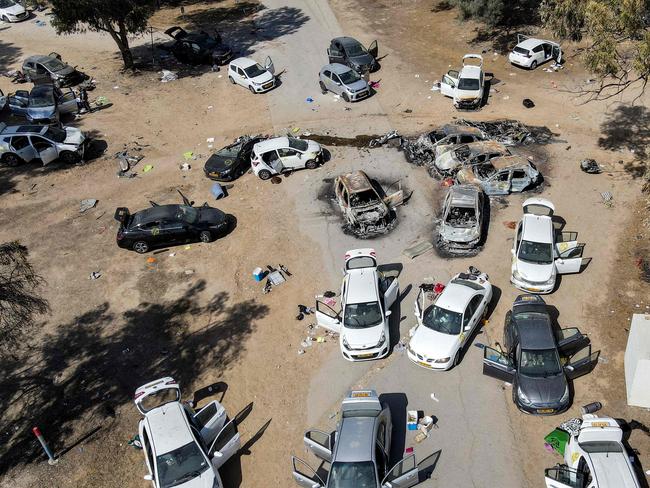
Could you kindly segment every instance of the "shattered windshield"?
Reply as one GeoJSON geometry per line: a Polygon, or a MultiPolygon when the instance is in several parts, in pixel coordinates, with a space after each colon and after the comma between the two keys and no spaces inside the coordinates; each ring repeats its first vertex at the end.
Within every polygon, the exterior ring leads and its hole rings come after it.
{"type": "Polygon", "coordinates": [[[337,462],[333,463],[327,484],[328,488],[376,488],[377,484],[374,465],[372,461],[365,461],[363,462],[337,462]]]}
{"type": "Polygon", "coordinates": [[[308,147],[308,143],[306,141],[299,139],[293,138],[289,137],[291,138],[288,138],[289,143],[289,147],[296,149],[300,151],[306,151],[308,147]]]}
{"type": "Polygon", "coordinates": [[[461,90],[479,90],[480,86],[480,83],[478,79],[474,78],[462,78],[459,80],[458,89],[461,90]]]}
{"type": "Polygon", "coordinates": [[[216,152],[217,155],[222,157],[229,158],[235,158],[238,156],[243,144],[243,142],[229,146],[225,147],[216,152]]]}
{"type": "Polygon", "coordinates": [[[547,349],[543,350],[522,350],[518,372],[526,376],[544,377],[555,376],[561,372],[561,368],[558,355],[556,349],[547,349]]]}
{"type": "Polygon", "coordinates": [[[59,59],[55,58],[51,58],[46,61],[42,64],[51,71],[56,72],[64,69],[68,66],[66,64],[62,63],[59,59]]]}
{"type": "Polygon", "coordinates": [[[522,261],[537,264],[551,264],[553,260],[552,244],[535,242],[532,241],[522,240],[518,256],[522,261]]]}
{"type": "Polygon", "coordinates": [[[7,8],[11,7],[15,5],[15,2],[12,0],[0,0],[0,8],[7,8]]]}
{"type": "Polygon", "coordinates": [[[432,330],[446,334],[453,335],[457,335],[461,333],[462,316],[460,313],[451,311],[434,305],[426,310],[423,319],[423,325],[432,330]]]}
{"type": "Polygon", "coordinates": [[[29,106],[36,108],[49,107],[54,105],[54,103],[51,92],[46,91],[37,95],[30,97],[29,102],[29,106]]]}
{"type": "Polygon", "coordinates": [[[49,127],[43,135],[46,138],[59,143],[64,142],[67,136],[66,131],[62,129],[54,127],[49,127]]]}
{"type": "Polygon", "coordinates": [[[343,73],[339,74],[338,75],[342,83],[348,85],[346,84],[351,84],[355,82],[360,80],[362,78],[355,72],[356,71],[350,70],[343,73]]]}
{"type": "Polygon", "coordinates": [[[198,221],[199,215],[199,211],[195,208],[189,206],[183,205],[179,205],[178,210],[176,217],[178,219],[190,223],[194,223],[198,221]]]}
{"type": "Polygon", "coordinates": [[[349,328],[356,329],[366,328],[376,326],[382,322],[382,315],[380,306],[378,302],[370,302],[366,303],[346,304],[344,316],[344,325],[349,328]]]}
{"type": "Polygon", "coordinates": [[[265,69],[260,65],[256,63],[256,64],[248,67],[244,69],[245,72],[248,78],[254,78],[266,73],[266,69],[265,69]]]}
{"type": "Polygon", "coordinates": [[[198,446],[195,442],[191,442],[175,450],[157,457],[156,462],[160,487],[163,488],[170,488],[187,482],[201,475],[204,471],[208,469],[208,465],[198,446]]]}

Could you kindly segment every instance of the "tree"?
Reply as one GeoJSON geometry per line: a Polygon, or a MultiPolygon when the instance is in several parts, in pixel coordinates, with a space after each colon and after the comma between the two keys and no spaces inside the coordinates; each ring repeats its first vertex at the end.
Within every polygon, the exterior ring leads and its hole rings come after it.
{"type": "Polygon", "coordinates": [[[37,288],[44,283],[43,278],[36,274],[27,258],[28,254],[27,248],[17,242],[0,244],[0,347],[7,349],[16,345],[28,326],[32,324],[35,315],[46,313],[49,309],[48,301],[36,294],[37,288]]]}
{"type": "Polygon", "coordinates": [[[458,8],[463,19],[472,18],[476,18],[484,22],[490,26],[509,26],[518,25],[522,23],[534,23],[537,19],[537,10],[541,0],[520,0],[515,2],[504,0],[454,0],[453,2],[458,8]]]}
{"type": "Polygon", "coordinates": [[[587,86],[580,89],[579,94],[586,97],[586,101],[595,100],[602,100],[614,97],[633,86],[641,88],[637,98],[644,92],[650,77],[650,32],[649,28],[650,4],[647,0],[543,0],[540,10],[542,22],[560,37],[574,40],[589,39],[590,45],[585,51],[584,60],[587,68],[597,76],[597,82],[591,87],[587,86]]]}
{"type": "Polygon", "coordinates": [[[51,0],[53,19],[53,24],[58,34],[65,34],[81,32],[88,30],[106,32],[111,36],[118,46],[126,69],[131,69],[134,65],[132,54],[129,47],[128,35],[144,33],[149,18],[154,11],[154,0],[51,0]]]}

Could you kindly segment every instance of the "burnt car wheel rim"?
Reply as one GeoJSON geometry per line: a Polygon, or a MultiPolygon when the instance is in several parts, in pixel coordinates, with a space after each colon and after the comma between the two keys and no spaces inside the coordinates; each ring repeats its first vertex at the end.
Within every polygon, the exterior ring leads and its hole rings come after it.
{"type": "Polygon", "coordinates": [[[210,242],[211,238],[211,236],[209,232],[207,231],[202,231],[200,235],[200,240],[205,243],[206,243],[210,242]]]}
{"type": "Polygon", "coordinates": [[[138,241],[133,245],[133,249],[137,252],[141,254],[147,252],[148,248],[148,246],[146,242],[142,241],[138,241]]]}

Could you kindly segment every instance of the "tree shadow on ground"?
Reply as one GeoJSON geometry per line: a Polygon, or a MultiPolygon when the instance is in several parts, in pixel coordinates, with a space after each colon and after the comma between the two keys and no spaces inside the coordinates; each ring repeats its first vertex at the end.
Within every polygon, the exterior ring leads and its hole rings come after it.
{"type": "MultiPolygon", "coordinates": [[[[18,62],[20,58],[19,58],[22,52],[21,48],[12,43],[0,40],[0,73],[3,73],[9,70],[11,65],[18,62]]],[[[0,26],[0,32],[7,29],[0,26]]]]}
{"type": "Polygon", "coordinates": [[[474,39],[469,41],[470,44],[477,44],[490,43],[492,49],[497,52],[503,53],[508,51],[517,44],[517,33],[523,33],[530,30],[531,27],[539,23],[539,0],[526,0],[519,2],[508,2],[508,8],[504,9],[503,16],[496,25],[483,25],[477,29],[474,39]]]}
{"type": "Polygon", "coordinates": [[[624,170],[634,178],[639,178],[644,176],[648,170],[648,158],[650,154],[648,148],[650,144],[650,111],[647,107],[640,105],[618,105],[615,109],[607,114],[607,118],[601,125],[602,136],[598,140],[599,147],[612,151],[628,150],[634,153],[634,160],[624,165],[624,170]]]}
{"type": "Polygon", "coordinates": [[[255,321],[268,314],[268,307],[252,300],[230,303],[227,292],[216,293],[205,305],[199,304],[199,298],[207,284],[201,279],[187,289],[181,297],[161,303],[144,302],[134,308],[121,313],[115,312],[107,302],[76,317],[68,323],[59,325],[54,333],[26,347],[24,354],[0,358],[0,407],[4,413],[0,428],[0,476],[13,466],[30,463],[42,458],[42,451],[29,431],[34,425],[46,426],[48,438],[55,453],[63,448],[65,439],[77,434],[79,429],[91,429],[93,425],[107,425],[117,409],[130,403],[133,393],[138,386],[161,376],[171,375],[182,384],[192,383],[197,372],[209,364],[216,364],[221,368],[227,367],[245,350],[242,346],[255,328],[255,321]],[[190,330],[187,320],[191,317],[202,317],[204,324],[197,330],[190,330]]]}

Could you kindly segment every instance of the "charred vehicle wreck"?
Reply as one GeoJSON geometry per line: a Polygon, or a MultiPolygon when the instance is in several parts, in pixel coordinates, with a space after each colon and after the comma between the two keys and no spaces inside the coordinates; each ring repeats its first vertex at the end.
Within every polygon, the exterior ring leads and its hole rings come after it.
{"type": "Polygon", "coordinates": [[[506,146],[493,140],[489,140],[453,146],[447,151],[437,156],[432,169],[441,177],[445,178],[454,176],[462,166],[471,166],[488,162],[492,159],[497,157],[510,155],[510,152],[506,146]]]}
{"type": "Polygon", "coordinates": [[[485,163],[462,168],[456,175],[456,182],[460,184],[469,184],[479,186],[486,194],[491,196],[522,192],[538,184],[543,177],[532,162],[520,156],[505,156],[495,158],[485,163]]]}
{"type": "Polygon", "coordinates": [[[463,254],[476,253],[483,237],[483,230],[485,198],[481,189],[471,185],[454,185],[449,190],[444,200],[441,217],[438,228],[437,244],[438,248],[453,254],[463,254]]]}
{"type": "Polygon", "coordinates": [[[403,190],[399,189],[388,196],[378,183],[372,180],[362,171],[355,171],[337,177],[334,182],[334,187],[336,199],[345,220],[344,229],[361,238],[366,238],[390,232],[397,223],[397,216],[395,208],[406,201],[403,190]]]}

